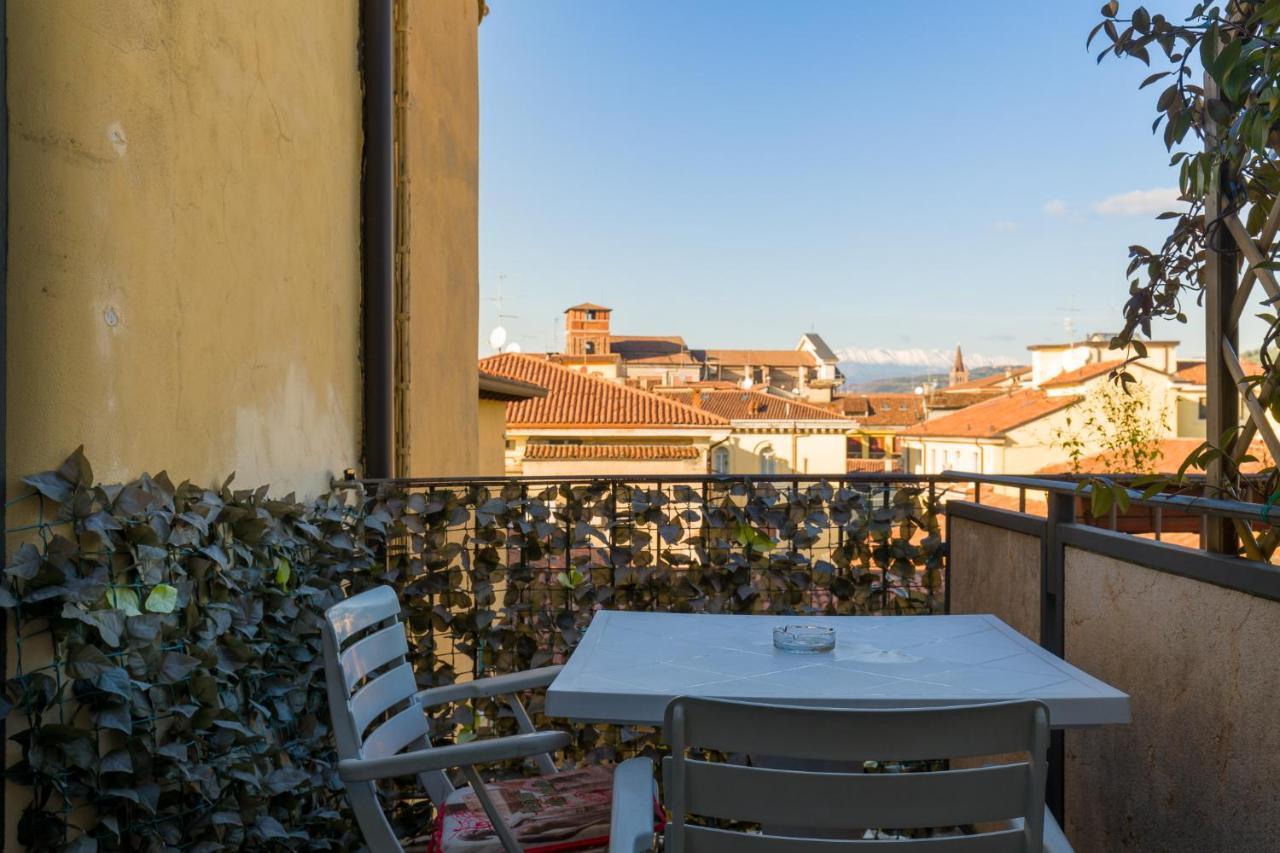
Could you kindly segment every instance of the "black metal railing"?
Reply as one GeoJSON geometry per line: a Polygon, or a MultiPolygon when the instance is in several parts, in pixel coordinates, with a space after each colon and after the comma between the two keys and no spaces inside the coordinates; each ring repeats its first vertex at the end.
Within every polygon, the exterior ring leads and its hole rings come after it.
{"type": "Polygon", "coordinates": [[[420,649],[430,660],[427,676],[433,683],[523,669],[564,659],[598,608],[720,613],[914,614],[944,612],[947,562],[941,512],[946,499],[972,493],[959,479],[872,472],[825,478],[809,475],[616,478],[495,478],[378,480],[361,482],[374,518],[385,518],[393,545],[388,556],[388,577],[404,589],[403,599],[421,633],[420,649]]]}

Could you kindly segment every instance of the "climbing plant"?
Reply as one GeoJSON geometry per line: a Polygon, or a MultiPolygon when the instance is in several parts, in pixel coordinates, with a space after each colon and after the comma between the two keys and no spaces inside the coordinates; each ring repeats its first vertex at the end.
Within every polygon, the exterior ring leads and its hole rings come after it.
{"type": "MultiPolygon", "coordinates": [[[[1267,330],[1257,348],[1262,370],[1253,375],[1237,377],[1239,386],[1257,399],[1258,412],[1280,413],[1280,370],[1274,357],[1280,328],[1276,305],[1280,292],[1272,272],[1280,268],[1275,237],[1280,223],[1280,162],[1280,0],[1227,0],[1221,3],[1197,3],[1186,18],[1174,18],[1137,6],[1125,11],[1117,0],[1110,0],[1101,7],[1101,19],[1088,36],[1088,45],[1100,47],[1098,63],[1111,56],[1136,60],[1152,67],[1140,87],[1155,92],[1153,131],[1161,136],[1178,174],[1180,203],[1157,217],[1169,223],[1168,235],[1159,247],[1129,246],[1129,296],[1123,307],[1124,327],[1111,344],[1117,348],[1131,347],[1135,358],[1146,354],[1138,333],[1150,337],[1153,320],[1166,319],[1186,323],[1185,304],[1203,299],[1210,247],[1237,249],[1245,289],[1260,280],[1264,292],[1250,299],[1267,330]],[[1214,86],[1207,92],[1203,82],[1206,76],[1214,86]]],[[[1254,428],[1247,426],[1211,436],[1188,457],[1179,475],[1220,459],[1229,475],[1225,496],[1251,500],[1277,491],[1280,481],[1274,462],[1266,467],[1261,478],[1243,479],[1240,467],[1254,460],[1248,439],[1254,428]]],[[[1244,548],[1254,556],[1269,556],[1275,542],[1254,543],[1243,529],[1244,548]]],[[[1122,369],[1116,377],[1126,384],[1131,377],[1122,369]]],[[[1152,482],[1150,489],[1166,488],[1168,483],[1152,482]]]]}
{"type": "MultiPolygon", "coordinates": [[[[21,541],[4,570],[0,600],[15,645],[0,711],[22,757],[7,768],[9,780],[31,795],[16,821],[20,842],[34,851],[354,849],[360,842],[336,775],[324,690],[320,624],[325,607],[372,584],[392,584],[400,594],[417,678],[423,687],[562,661],[568,657],[597,608],[715,612],[919,613],[941,611],[945,556],[935,499],[912,484],[778,483],[725,479],[693,484],[644,485],[615,481],[484,486],[463,482],[421,488],[385,482],[372,491],[347,483],[313,502],[273,498],[266,489],[204,488],[159,474],[116,485],[99,484],[80,450],[58,468],[26,478],[33,494],[8,509],[10,537],[21,541]]],[[[510,730],[510,715],[489,701],[435,712],[435,737],[445,741],[510,730]]],[[[619,758],[653,746],[653,732],[582,727],[568,760],[619,758]]],[[[421,798],[392,798],[396,818],[410,835],[431,817],[421,798]]]]}

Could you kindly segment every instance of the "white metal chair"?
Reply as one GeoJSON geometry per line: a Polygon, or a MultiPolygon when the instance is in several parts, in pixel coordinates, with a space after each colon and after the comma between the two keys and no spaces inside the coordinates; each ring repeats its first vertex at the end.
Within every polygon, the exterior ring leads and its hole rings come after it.
{"type": "MultiPolygon", "coordinates": [[[[559,772],[551,756],[573,740],[566,732],[536,730],[517,694],[549,685],[561,667],[549,667],[419,691],[408,656],[408,645],[397,596],[390,587],[380,587],[349,598],[326,611],[323,631],[328,699],[339,758],[338,768],[366,843],[373,853],[400,853],[403,848],[379,801],[376,781],[414,775],[438,811],[432,850],[443,851],[530,853],[576,848],[595,839],[602,847],[608,837],[613,775],[603,766],[559,772]],[[502,697],[516,720],[520,734],[435,747],[430,744],[426,708],[482,697],[502,697]],[[482,764],[532,757],[541,776],[485,784],[476,768],[482,764]],[[460,768],[470,786],[455,789],[445,771],[460,768]]],[[[649,815],[653,833],[653,786],[651,780],[649,815]]]]}
{"type": "MultiPolygon", "coordinates": [[[[664,796],[668,811],[665,853],[818,853],[822,851],[935,851],[939,853],[1026,853],[1072,849],[1044,805],[1049,726],[1047,708],[1040,702],[1013,702],[943,708],[859,710],[773,706],[686,697],[673,700],[665,713],[664,738],[672,752],[663,762],[664,796]],[[903,773],[824,772],[776,769],[700,760],[685,753],[692,748],[769,757],[811,762],[915,761],[1028,753],[1027,761],[964,769],[903,773]],[[971,834],[914,839],[861,838],[860,827],[907,828],[948,827],[990,823],[1003,827],[971,834]],[[754,823],[806,827],[817,837],[747,833],[689,823],[688,816],[754,823]]],[[[635,853],[652,849],[652,826],[644,823],[643,799],[636,781],[653,768],[648,759],[633,759],[619,767],[616,776],[610,853],[635,853]]]]}

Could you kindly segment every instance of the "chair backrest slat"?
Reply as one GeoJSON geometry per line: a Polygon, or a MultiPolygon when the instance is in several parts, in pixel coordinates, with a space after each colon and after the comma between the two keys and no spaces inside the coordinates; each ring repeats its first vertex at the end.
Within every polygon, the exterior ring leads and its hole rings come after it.
{"type": "Polygon", "coordinates": [[[383,585],[335,604],[326,611],[326,618],[340,646],[355,634],[382,621],[398,617],[400,610],[400,605],[394,590],[383,585]]]}
{"type": "Polygon", "coordinates": [[[1000,821],[1025,816],[1025,795],[1030,782],[1028,764],[1020,763],[953,771],[880,774],[811,772],[758,768],[732,764],[689,760],[684,765],[684,808],[690,813],[713,818],[835,829],[858,827],[940,827],[1000,821]]]}
{"type": "Polygon", "coordinates": [[[1048,744],[1048,710],[1041,702],[1025,701],[976,706],[865,710],[763,705],[722,700],[681,697],[668,705],[663,736],[672,751],[663,768],[670,822],[666,833],[668,853],[713,853],[760,850],[794,853],[839,850],[947,851],[1038,852],[1043,842],[1043,804],[1048,744]],[[861,772],[861,762],[869,759],[925,761],[1025,753],[1027,760],[959,770],[933,764],[900,772],[861,772]],[[880,841],[858,838],[858,829],[945,828],[1013,820],[1008,829],[953,837],[906,838],[880,841]],[[689,817],[760,823],[764,832],[758,835],[689,824],[689,817]],[[719,762],[689,751],[706,750],[747,755],[747,762],[719,762]]]}
{"type": "Polygon", "coordinates": [[[343,652],[340,659],[347,689],[351,690],[361,681],[377,670],[398,659],[404,658],[408,652],[408,645],[403,626],[397,623],[388,626],[354,643],[343,652]]]}
{"type": "MultiPolygon", "coordinates": [[[[411,697],[418,691],[413,672],[412,665],[406,662],[366,684],[351,697],[351,712],[357,732],[363,735],[370,723],[398,704],[411,697]]],[[[418,716],[422,716],[421,708],[418,716]]]]}
{"type": "Polygon", "coordinates": [[[422,709],[418,704],[413,703],[374,729],[365,739],[361,748],[362,758],[383,758],[392,756],[409,746],[417,744],[428,735],[428,725],[422,709]]]}
{"type": "MultiPolygon", "coordinates": [[[[430,749],[428,720],[420,701],[412,664],[407,658],[409,647],[404,625],[399,621],[400,605],[394,589],[383,586],[360,593],[327,609],[322,634],[325,656],[327,695],[338,754],[341,759],[389,757],[406,749],[430,749]]],[[[367,846],[377,852],[400,853],[402,846],[386,814],[376,785],[372,782],[346,783],[347,792],[367,846]]],[[[419,773],[418,780],[434,803],[440,807],[455,790],[443,771],[419,773]]]]}
{"type": "MultiPolygon", "coordinates": [[[[906,842],[898,839],[852,840],[804,838],[781,838],[777,836],[755,835],[706,827],[685,827],[682,853],[903,853],[906,842]]],[[[977,835],[931,838],[923,849],[931,853],[1021,853],[1026,850],[1024,836],[1021,830],[1003,830],[977,835]]],[[[669,827],[667,849],[672,850],[671,831],[669,827]]]]}
{"type": "Polygon", "coordinates": [[[930,760],[944,755],[952,758],[1007,754],[1026,749],[1032,723],[1018,703],[946,708],[946,726],[930,723],[939,719],[939,708],[871,709],[856,711],[861,725],[851,726],[848,709],[804,708],[804,726],[796,726],[793,706],[777,706],[775,711],[759,710],[770,706],[725,702],[717,710],[716,720],[699,715],[686,722],[686,738],[700,747],[728,753],[750,752],[810,759],[827,759],[834,755],[849,761],[907,761],[930,760]]]}

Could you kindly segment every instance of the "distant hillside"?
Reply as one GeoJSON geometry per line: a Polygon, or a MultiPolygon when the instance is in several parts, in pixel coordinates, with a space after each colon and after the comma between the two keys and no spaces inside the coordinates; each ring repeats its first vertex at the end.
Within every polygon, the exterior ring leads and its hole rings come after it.
{"type": "MultiPolygon", "coordinates": [[[[929,374],[920,374],[913,376],[903,376],[874,379],[856,383],[846,383],[843,389],[861,393],[911,393],[917,387],[933,380],[940,388],[947,384],[947,375],[944,371],[929,374]]],[[[971,381],[1003,372],[1005,368],[1001,366],[972,367],[969,372],[971,381]]]]}

